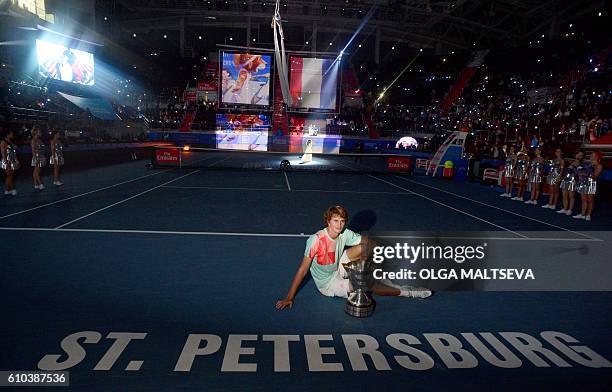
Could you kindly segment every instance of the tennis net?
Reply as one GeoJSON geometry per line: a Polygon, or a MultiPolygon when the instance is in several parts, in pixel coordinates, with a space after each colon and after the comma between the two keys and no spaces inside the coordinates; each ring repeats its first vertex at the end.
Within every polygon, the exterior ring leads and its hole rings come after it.
{"type": "Polygon", "coordinates": [[[191,148],[168,146],[155,146],[153,150],[151,165],[155,167],[190,168],[225,169],[248,170],[338,172],[373,173],[407,173],[412,171],[412,157],[407,155],[391,154],[359,153],[338,153],[334,154],[322,153],[314,153],[310,154],[286,152],[231,150],[204,148],[191,148]]]}

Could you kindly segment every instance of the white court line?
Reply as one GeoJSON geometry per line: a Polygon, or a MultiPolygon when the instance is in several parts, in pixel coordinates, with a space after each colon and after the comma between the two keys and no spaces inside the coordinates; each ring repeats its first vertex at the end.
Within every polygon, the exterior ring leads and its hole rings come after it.
{"type": "Polygon", "coordinates": [[[412,193],[402,192],[395,192],[373,191],[361,191],[339,190],[304,189],[300,190],[295,189],[265,188],[234,187],[219,187],[197,186],[163,186],[163,188],[182,189],[193,189],[216,190],[233,190],[256,191],[278,191],[285,192],[289,191],[296,192],[306,192],[329,193],[339,193],[362,194],[381,194],[404,195],[409,195],[412,193]]]}
{"type": "Polygon", "coordinates": [[[238,187],[221,187],[199,186],[163,186],[163,188],[180,189],[193,189],[216,190],[240,190],[263,191],[281,191],[285,192],[289,189],[281,188],[260,188],[238,187]]]}
{"type": "MultiPolygon", "coordinates": [[[[235,232],[188,231],[147,230],[97,229],[43,228],[29,227],[0,227],[0,231],[16,231],[39,232],[64,232],[87,233],[132,234],[173,235],[212,236],[235,236],[258,237],[310,237],[310,234],[301,233],[297,234],[281,233],[257,233],[235,232]]],[[[605,242],[599,239],[575,238],[533,238],[527,237],[523,238],[515,237],[468,237],[464,236],[450,237],[414,236],[388,235],[390,236],[375,236],[379,238],[423,239],[459,239],[482,240],[511,241],[526,241],[535,242],[544,241],[596,242],[605,242]]]]}
{"type": "Polygon", "coordinates": [[[101,191],[119,186],[125,184],[149,177],[164,173],[175,169],[169,169],[147,175],[136,178],[105,187],[94,190],[66,198],[45,204],[35,207],[13,213],[0,217],[0,219],[4,219],[10,217],[28,212],[70,200],[84,196],[101,191]]]}
{"type": "Polygon", "coordinates": [[[508,210],[483,202],[476,200],[432,186],[428,185],[412,180],[407,179],[399,176],[394,176],[405,181],[433,189],[445,193],[464,199],[483,205],[514,215],[530,220],[546,225],[582,236],[586,238],[596,239],[596,238],[559,226],[527,216],[508,210]]]}
{"type": "Polygon", "coordinates": [[[291,188],[288,178],[286,171],[283,171],[284,176],[286,181],[287,186],[289,191],[291,191],[291,188]]]}
{"type": "Polygon", "coordinates": [[[308,189],[304,189],[302,190],[293,190],[296,192],[307,192],[340,193],[344,193],[367,194],[382,194],[403,195],[412,195],[412,192],[397,192],[375,191],[360,191],[338,190],[328,190],[308,189]]]}
{"type": "MultiPolygon", "coordinates": [[[[168,172],[179,168],[173,168],[155,172],[157,173],[149,174],[144,176],[138,177],[134,179],[125,181],[112,185],[87,192],[52,202],[48,203],[35,207],[13,213],[4,216],[0,216],[0,220],[35,210],[67,201],[94,193],[109,189],[132,182],[145,178],[168,172]]],[[[210,159],[215,159],[210,157],[206,157],[195,162],[198,163],[210,159]]]]}
{"type": "MultiPolygon", "coordinates": [[[[211,156],[207,156],[205,157],[197,160],[190,164],[192,165],[200,163],[207,160],[216,159],[216,157],[211,156]]],[[[183,166],[181,161],[181,163],[178,168],[183,169],[189,169],[189,166],[183,166]]],[[[226,159],[228,159],[228,157],[224,158],[219,161],[214,163],[213,165],[222,161],[226,159]]]]}
{"type": "Polygon", "coordinates": [[[196,170],[194,171],[164,183],[142,192],[120,201],[112,204],[80,217],[63,224],[56,227],[56,229],[60,229],[71,224],[88,217],[117,205],[125,202],[152,191],[161,187],[164,185],[168,184],[188,176],[198,172],[201,170],[196,170]]]}
{"type": "Polygon", "coordinates": [[[523,238],[529,238],[522,234],[518,233],[494,223],[486,220],[474,215],[468,213],[446,204],[435,200],[423,195],[413,191],[410,191],[404,188],[385,180],[376,177],[369,174],[368,176],[403,190],[410,192],[415,195],[423,198],[440,205],[444,206],[448,208],[466,215],[481,221],[509,232],[523,238]]]}

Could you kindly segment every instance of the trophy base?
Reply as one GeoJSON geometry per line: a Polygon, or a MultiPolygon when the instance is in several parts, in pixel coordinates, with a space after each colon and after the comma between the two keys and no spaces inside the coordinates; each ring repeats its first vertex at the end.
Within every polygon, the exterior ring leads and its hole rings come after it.
{"type": "Polygon", "coordinates": [[[345,313],[351,316],[359,318],[363,318],[371,316],[374,312],[374,307],[375,307],[373,303],[369,305],[365,306],[360,306],[351,304],[347,302],[345,306],[345,313]]]}
{"type": "Polygon", "coordinates": [[[370,316],[374,313],[375,303],[372,298],[368,297],[361,289],[357,291],[352,293],[347,300],[345,306],[345,312],[351,316],[361,318],[370,316]]]}

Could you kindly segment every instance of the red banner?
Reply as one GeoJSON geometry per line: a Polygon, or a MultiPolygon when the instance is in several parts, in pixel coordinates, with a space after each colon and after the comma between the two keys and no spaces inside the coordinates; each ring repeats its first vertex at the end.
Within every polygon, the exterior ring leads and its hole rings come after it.
{"type": "Polygon", "coordinates": [[[443,100],[441,106],[443,111],[448,111],[461,95],[469,81],[473,77],[476,72],[477,68],[475,67],[468,67],[462,71],[458,81],[453,85],[447,95],[443,100]]]}
{"type": "Polygon", "coordinates": [[[186,91],[184,94],[184,101],[187,102],[193,102],[195,103],[197,99],[197,93],[194,91],[186,91]]]}
{"type": "Polygon", "coordinates": [[[218,86],[217,83],[209,82],[198,82],[197,85],[197,90],[202,91],[217,91],[218,86]]]}
{"type": "Polygon", "coordinates": [[[180,161],[180,151],[177,149],[157,149],[156,152],[156,162],[160,164],[169,165],[179,165],[180,161]]]}
{"type": "Polygon", "coordinates": [[[409,172],[411,167],[411,157],[403,156],[395,156],[391,157],[388,157],[387,162],[387,167],[389,171],[405,172],[409,172]]]}

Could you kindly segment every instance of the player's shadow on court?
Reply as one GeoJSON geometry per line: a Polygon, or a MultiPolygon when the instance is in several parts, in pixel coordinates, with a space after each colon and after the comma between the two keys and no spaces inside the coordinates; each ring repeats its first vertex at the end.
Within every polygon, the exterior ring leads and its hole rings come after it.
{"type": "Polygon", "coordinates": [[[356,213],[350,220],[348,227],[351,230],[363,234],[369,231],[376,225],[377,221],[377,217],[374,211],[370,210],[364,210],[356,213]]]}

